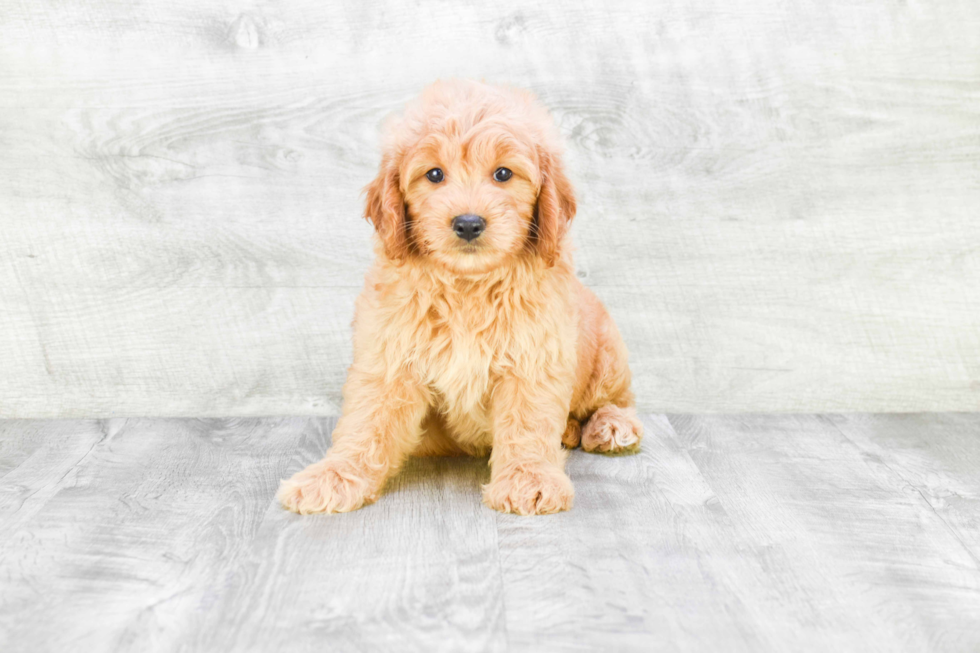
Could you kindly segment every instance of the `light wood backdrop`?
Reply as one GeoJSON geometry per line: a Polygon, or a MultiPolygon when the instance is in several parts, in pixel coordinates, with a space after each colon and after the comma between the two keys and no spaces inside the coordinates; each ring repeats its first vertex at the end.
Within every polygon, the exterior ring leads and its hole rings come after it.
{"type": "Polygon", "coordinates": [[[859,0],[559,2],[201,2],[193,0],[0,1],[0,416],[335,414],[350,354],[352,305],[370,258],[370,228],[361,219],[360,189],[377,169],[379,123],[425,84],[441,76],[479,77],[531,87],[552,107],[567,141],[569,166],[581,200],[574,232],[580,276],[608,305],[630,346],[638,400],[643,411],[980,410],[980,2],[859,0]]]}

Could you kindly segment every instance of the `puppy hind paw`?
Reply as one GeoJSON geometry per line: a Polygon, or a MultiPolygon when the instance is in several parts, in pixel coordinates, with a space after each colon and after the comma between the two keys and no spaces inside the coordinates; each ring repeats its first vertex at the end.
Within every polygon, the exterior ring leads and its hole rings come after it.
{"type": "Polygon", "coordinates": [[[643,434],[643,425],[637,417],[633,408],[624,408],[611,404],[602,407],[593,414],[582,430],[581,437],[582,448],[586,451],[604,453],[626,453],[638,450],[643,434]]]}

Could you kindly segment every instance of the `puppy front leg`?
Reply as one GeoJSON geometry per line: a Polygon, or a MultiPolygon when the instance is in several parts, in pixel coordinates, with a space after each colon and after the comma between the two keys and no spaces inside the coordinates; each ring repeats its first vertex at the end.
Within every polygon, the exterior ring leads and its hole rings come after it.
{"type": "Polygon", "coordinates": [[[355,510],[377,499],[387,479],[395,474],[405,459],[418,444],[421,433],[421,422],[427,408],[427,397],[421,386],[408,377],[391,381],[369,378],[353,370],[345,385],[344,413],[333,432],[333,445],[322,460],[309,466],[281,484],[276,496],[284,507],[299,514],[323,512],[345,512],[355,510]]]}
{"type": "Polygon", "coordinates": [[[540,385],[510,380],[502,382],[495,392],[494,407],[494,431],[491,458],[491,480],[483,489],[484,502],[496,510],[524,515],[555,513],[571,508],[575,491],[563,468],[568,453],[562,448],[562,435],[567,425],[568,403],[540,385]]]}

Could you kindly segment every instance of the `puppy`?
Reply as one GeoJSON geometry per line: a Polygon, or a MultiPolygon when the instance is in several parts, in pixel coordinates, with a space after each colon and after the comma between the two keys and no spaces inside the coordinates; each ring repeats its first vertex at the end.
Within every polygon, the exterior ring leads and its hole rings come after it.
{"type": "Polygon", "coordinates": [[[546,109],[528,92],[467,81],[445,81],[429,86],[387,130],[379,175],[367,186],[366,216],[376,228],[375,259],[357,303],[353,325],[354,357],[343,392],[343,409],[326,456],[282,483],[277,496],[284,507],[300,514],[352,511],[374,501],[409,455],[489,455],[490,480],[483,488],[483,502],[496,510],[524,515],[551,513],[571,508],[575,491],[563,468],[568,447],[608,453],[637,449],[643,429],[634,412],[626,347],[602,303],[575,277],[568,231],[577,206],[561,160],[557,131],[546,109]]]}

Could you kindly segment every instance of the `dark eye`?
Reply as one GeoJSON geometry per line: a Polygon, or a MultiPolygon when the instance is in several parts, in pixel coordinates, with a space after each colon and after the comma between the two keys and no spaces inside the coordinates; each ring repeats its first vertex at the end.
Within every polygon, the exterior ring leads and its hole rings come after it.
{"type": "Polygon", "coordinates": [[[439,183],[444,180],[444,175],[443,171],[439,168],[433,168],[426,173],[426,177],[433,183],[439,183]]]}
{"type": "Polygon", "coordinates": [[[508,180],[512,177],[512,171],[504,167],[500,167],[494,172],[493,176],[494,180],[500,182],[504,182],[508,180]]]}

